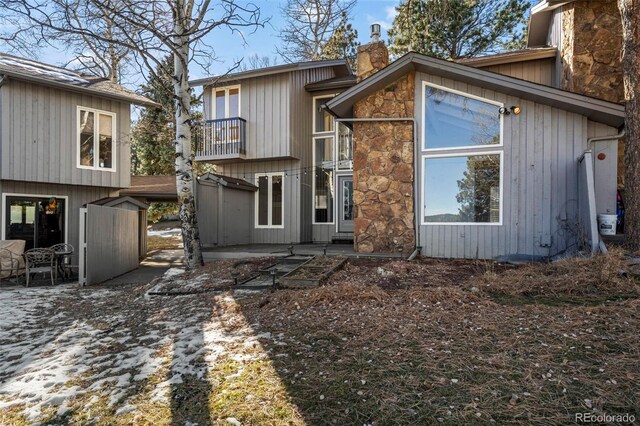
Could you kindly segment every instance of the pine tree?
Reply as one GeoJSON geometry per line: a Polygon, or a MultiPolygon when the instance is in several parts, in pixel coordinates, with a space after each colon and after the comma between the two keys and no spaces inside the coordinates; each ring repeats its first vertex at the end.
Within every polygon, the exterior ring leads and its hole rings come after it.
{"type": "Polygon", "coordinates": [[[358,34],[357,32],[348,21],[348,16],[346,12],[343,12],[340,23],[326,43],[322,47],[320,58],[323,59],[346,59],[351,67],[355,71],[356,63],[357,49],[360,43],[357,40],[358,34]]]}
{"type": "Polygon", "coordinates": [[[162,67],[158,67],[156,74],[150,78],[149,82],[141,87],[141,93],[161,105],[162,109],[150,108],[145,108],[140,115],[139,119],[132,129],[132,173],[139,175],[171,175],[175,173],[175,167],[174,163],[175,153],[174,141],[175,137],[175,130],[173,124],[175,112],[175,103],[173,97],[172,77],[173,73],[173,57],[165,57],[162,67]]]}
{"type": "Polygon", "coordinates": [[[522,45],[524,24],[526,20],[526,12],[530,6],[527,0],[405,0],[396,9],[398,13],[388,34],[391,54],[400,55],[412,51],[449,60],[472,57],[518,47],[522,45]]]}

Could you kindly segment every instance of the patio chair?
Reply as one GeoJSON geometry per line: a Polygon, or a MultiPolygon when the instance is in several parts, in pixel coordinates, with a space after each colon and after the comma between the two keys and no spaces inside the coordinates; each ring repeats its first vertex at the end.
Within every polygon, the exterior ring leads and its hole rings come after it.
{"type": "Polygon", "coordinates": [[[4,248],[0,248],[0,281],[4,278],[10,279],[14,277],[18,280],[19,271],[20,263],[19,259],[14,256],[14,253],[9,250],[4,248]]]}
{"type": "Polygon", "coordinates": [[[71,244],[63,243],[52,245],[49,249],[54,251],[56,258],[56,265],[59,271],[61,272],[63,279],[67,277],[68,262],[67,261],[74,253],[74,248],[71,244]]]}
{"type": "Polygon", "coordinates": [[[32,275],[39,274],[49,274],[51,278],[51,284],[54,285],[57,277],[56,255],[54,251],[50,249],[40,248],[35,248],[26,251],[24,255],[26,260],[26,286],[28,287],[32,275]]]}

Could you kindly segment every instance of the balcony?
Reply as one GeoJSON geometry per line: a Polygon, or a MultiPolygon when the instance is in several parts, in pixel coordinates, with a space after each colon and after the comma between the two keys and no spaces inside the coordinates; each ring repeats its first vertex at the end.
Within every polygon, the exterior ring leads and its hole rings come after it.
{"type": "Polygon", "coordinates": [[[246,155],[246,120],[238,117],[219,119],[201,122],[194,127],[195,143],[195,161],[218,161],[225,160],[244,159],[246,155]]]}

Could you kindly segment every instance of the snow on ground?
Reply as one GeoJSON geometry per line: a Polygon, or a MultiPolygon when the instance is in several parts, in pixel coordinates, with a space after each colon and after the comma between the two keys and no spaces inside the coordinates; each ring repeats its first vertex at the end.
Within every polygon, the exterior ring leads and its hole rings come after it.
{"type": "MultiPolygon", "coordinates": [[[[79,288],[76,284],[51,287],[0,289],[0,411],[12,408],[20,411],[28,422],[42,420],[45,411],[61,417],[72,410],[90,411],[99,402],[117,416],[135,412],[141,391],[150,387],[148,400],[168,405],[173,385],[180,384],[187,375],[206,381],[207,371],[225,354],[234,359],[252,359],[246,344],[257,340],[258,334],[249,326],[234,320],[229,323],[227,306],[236,302],[229,296],[201,295],[174,297],[147,296],[144,286],[123,286],[119,288],[79,288]]],[[[169,269],[167,276],[178,273],[169,269]]]]}
{"type": "Polygon", "coordinates": [[[166,237],[164,238],[176,237],[180,237],[181,235],[181,230],[180,228],[158,229],[151,229],[151,228],[147,230],[147,235],[149,236],[166,237]]]}

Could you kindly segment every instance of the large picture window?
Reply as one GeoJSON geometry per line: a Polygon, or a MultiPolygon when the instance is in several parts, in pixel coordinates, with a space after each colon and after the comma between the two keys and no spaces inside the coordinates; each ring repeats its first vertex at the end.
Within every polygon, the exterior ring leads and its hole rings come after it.
{"type": "Polygon", "coordinates": [[[443,157],[428,157],[424,159],[424,214],[423,219],[425,223],[500,223],[501,153],[490,153],[492,154],[451,156],[443,157]]]}
{"type": "Polygon", "coordinates": [[[256,194],[256,228],[283,228],[283,217],[284,211],[283,207],[284,175],[281,173],[256,174],[256,184],[258,187],[256,194]]]}
{"type": "Polygon", "coordinates": [[[116,167],[115,160],[115,149],[116,145],[115,132],[115,122],[116,114],[83,107],[78,107],[78,167],[111,171],[115,171],[116,167]]]}
{"type": "Polygon", "coordinates": [[[488,101],[466,94],[457,93],[429,85],[425,85],[425,106],[424,110],[425,118],[424,122],[426,134],[424,148],[428,150],[441,149],[453,149],[497,145],[501,144],[501,127],[502,117],[499,111],[501,104],[488,101]]]}
{"type": "Polygon", "coordinates": [[[502,224],[502,181],[503,157],[501,149],[502,145],[502,115],[498,112],[502,104],[445,88],[425,83],[424,88],[423,177],[423,201],[422,220],[423,224],[502,224]]]}

